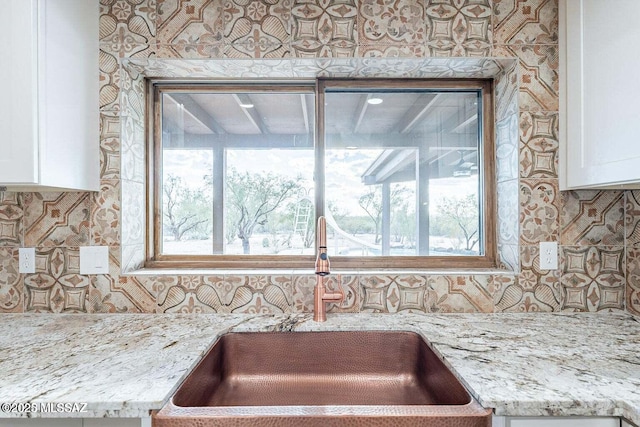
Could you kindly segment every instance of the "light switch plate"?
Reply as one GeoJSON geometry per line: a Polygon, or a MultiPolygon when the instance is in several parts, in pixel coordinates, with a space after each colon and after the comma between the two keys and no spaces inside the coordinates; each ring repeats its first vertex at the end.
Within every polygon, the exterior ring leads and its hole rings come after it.
{"type": "Polygon", "coordinates": [[[84,247],[80,247],[80,274],[109,274],[109,254],[107,246],[86,246],[84,247]]]}
{"type": "Polygon", "coordinates": [[[19,273],[35,273],[35,248],[19,248],[19,273]]]}
{"type": "Polygon", "coordinates": [[[540,242],[540,249],[539,264],[541,270],[556,270],[558,267],[558,247],[557,242],[540,242]]]}

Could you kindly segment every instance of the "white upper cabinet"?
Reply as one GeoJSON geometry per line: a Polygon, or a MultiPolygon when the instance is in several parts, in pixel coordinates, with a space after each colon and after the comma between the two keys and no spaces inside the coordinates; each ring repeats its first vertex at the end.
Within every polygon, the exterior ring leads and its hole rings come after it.
{"type": "Polygon", "coordinates": [[[99,6],[98,0],[0,0],[0,56],[2,63],[0,70],[0,80],[3,84],[0,106],[0,186],[5,186],[12,190],[99,190],[99,69],[98,62],[99,6]]]}
{"type": "Polygon", "coordinates": [[[640,0],[559,0],[560,42],[560,186],[562,190],[581,188],[640,188],[640,84],[637,79],[640,68],[640,26],[637,21],[640,14],[640,0]]]}

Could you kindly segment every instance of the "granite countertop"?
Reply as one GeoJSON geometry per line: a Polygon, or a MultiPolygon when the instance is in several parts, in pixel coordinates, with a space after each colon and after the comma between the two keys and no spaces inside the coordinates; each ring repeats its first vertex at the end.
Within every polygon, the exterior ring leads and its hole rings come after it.
{"type": "MultiPolygon", "coordinates": [[[[626,314],[581,314],[393,314],[330,314],[326,323],[313,322],[310,315],[64,315],[6,314],[0,326],[0,402],[87,402],[86,412],[53,415],[84,417],[147,417],[150,410],[159,409],[173,393],[182,380],[212,345],[218,335],[231,331],[408,330],[420,333],[453,370],[482,406],[495,409],[496,415],[519,416],[621,416],[640,426],[640,319],[626,314]]],[[[0,413],[0,417],[23,416],[27,413],[0,413]]],[[[30,416],[52,416],[44,413],[29,413],[30,416]]]]}

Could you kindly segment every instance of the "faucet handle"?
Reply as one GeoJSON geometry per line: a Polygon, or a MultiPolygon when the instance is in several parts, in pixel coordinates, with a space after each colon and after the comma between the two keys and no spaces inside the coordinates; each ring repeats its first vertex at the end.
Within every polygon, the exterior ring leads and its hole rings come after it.
{"type": "Polygon", "coordinates": [[[336,274],[336,286],[325,292],[323,299],[328,302],[338,303],[343,301],[345,297],[345,293],[342,286],[341,274],[336,274]]]}
{"type": "Polygon", "coordinates": [[[338,290],[328,290],[328,286],[325,282],[325,276],[321,275],[316,275],[316,284],[314,292],[314,321],[317,321],[321,322],[326,320],[326,314],[325,303],[331,302],[332,303],[341,303],[344,299],[345,295],[342,289],[341,280],[341,275],[336,275],[338,282],[338,290]]]}

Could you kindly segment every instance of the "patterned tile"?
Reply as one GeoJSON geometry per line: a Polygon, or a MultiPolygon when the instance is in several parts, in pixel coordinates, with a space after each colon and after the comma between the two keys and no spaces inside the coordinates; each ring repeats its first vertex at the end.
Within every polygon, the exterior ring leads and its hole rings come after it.
{"type": "Polygon", "coordinates": [[[129,181],[121,181],[122,190],[121,203],[121,238],[122,244],[126,246],[137,245],[143,245],[145,236],[144,230],[144,226],[146,219],[146,211],[144,194],[144,185],[140,183],[129,181]]]}
{"type": "Polygon", "coordinates": [[[630,246],[640,244],[640,190],[635,190],[631,191],[626,191],[625,196],[625,228],[626,244],[630,246]]]}
{"type": "Polygon", "coordinates": [[[24,207],[25,247],[45,246],[50,247],[64,247],[88,245],[90,240],[90,193],[64,192],[66,193],[24,193],[24,207]]]}
{"type": "Polygon", "coordinates": [[[627,275],[626,298],[626,307],[629,312],[636,315],[640,315],[640,248],[627,248],[626,271],[627,275]]]}
{"type": "Polygon", "coordinates": [[[507,182],[498,183],[497,187],[498,205],[498,241],[500,245],[517,245],[519,241],[519,227],[518,196],[519,189],[518,184],[518,180],[505,181],[507,182]]]}
{"type": "Polygon", "coordinates": [[[427,298],[427,276],[408,275],[392,276],[375,275],[369,276],[365,275],[360,277],[361,303],[361,312],[392,313],[404,311],[411,312],[427,312],[426,302],[427,298]]]}
{"type": "Polygon", "coordinates": [[[241,284],[251,290],[253,295],[251,301],[247,305],[234,310],[232,312],[241,313],[258,313],[262,314],[283,313],[287,313],[291,312],[292,294],[292,279],[290,275],[273,276],[267,275],[252,275],[248,276],[225,276],[225,285],[235,287],[241,284]]]}
{"type": "Polygon", "coordinates": [[[484,57],[491,56],[492,45],[491,4],[490,0],[426,0],[426,15],[427,43],[431,56],[473,56],[484,57]]]}
{"type": "MultiPolygon", "coordinates": [[[[130,46],[136,44],[149,44],[155,42],[156,22],[156,0],[100,0],[100,28],[99,39],[101,43],[108,43],[121,46],[130,46]]],[[[131,52],[125,51],[129,57],[131,52]]]]}
{"type": "Polygon", "coordinates": [[[92,244],[100,246],[109,246],[120,245],[121,241],[120,236],[120,182],[117,180],[102,180],[100,191],[95,193],[91,193],[91,228],[92,244]]]}
{"type": "Polygon", "coordinates": [[[159,297],[162,293],[166,294],[167,289],[178,284],[179,277],[175,275],[168,275],[150,276],[144,275],[146,276],[139,276],[135,277],[152,295],[156,295],[156,313],[160,313],[159,302],[159,297]]]}
{"type": "Polygon", "coordinates": [[[548,312],[557,311],[559,306],[558,299],[552,288],[544,285],[539,285],[533,290],[525,290],[518,280],[518,283],[513,284],[505,288],[504,291],[496,296],[496,312],[548,312]]]}
{"type": "Polygon", "coordinates": [[[120,247],[112,247],[109,251],[109,275],[92,275],[88,299],[88,312],[93,313],[156,313],[156,296],[153,288],[148,282],[132,276],[120,276],[120,247]]]}
{"type": "Polygon", "coordinates": [[[306,0],[295,0],[292,9],[292,56],[299,57],[350,57],[354,56],[357,43],[357,31],[356,24],[358,12],[355,0],[341,0],[337,1],[327,0],[314,1],[306,0]]]}
{"type": "Polygon", "coordinates": [[[557,179],[548,179],[544,180],[536,179],[520,179],[520,241],[522,245],[532,245],[541,242],[553,241],[555,242],[559,241],[560,210],[560,196],[557,179]]]}
{"type": "MultiPolygon", "coordinates": [[[[165,280],[157,285],[158,295],[158,309],[160,313],[209,313],[224,312],[222,309],[223,305],[215,289],[223,288],[223,276],[210,276],[206,278],[199,276],[180,276],[178,277],[165,278],[165,280]]],[[[247,291],[242,290],[231,299],[239,300],[243,303],[250,301],[250,296],[245,295],[247,291]]],[[[234,302],[233,307],[238,303],[234,302]]]]}
{"type": "Polygon", "coordinates": [[[120,88],[122,92],[120,102],[121,116],[131,117],[137,122],[144,123],[145,119],[145,82],[144,75],[137,73],[123,67],[121,74],[120,88]]]}
{"type": "Polygon", "coordinates": [[[518,254],[519,247],[518,245],[504,244],[499,244],[498,247],[499,268],[511,272],[518,272],[520,269],[519,252],[518,254]]]}
{"type": "Polygon", "coordinates": [[[522,112],[520,115],[520,176],[526,178],[556,178],[558,174],[558,112],[552,112],[535,113],[527,112],[522,112]]]}
{"type": "Polygon", "coordinates": [[[290,21],[292,4],[290,0],[225,0],[224,7],[224,33],[225,43],[231,47],[225,54],[230,58],[281,58],[290,56],[290,48],[291,36],[290,21]]]}
{"type": "Polygon", "coordinates": [[[566,311],[598,311],[607,310],[611,311],[624,310],[625,296],[625,252],[623,246],[601,246],[597,247],[589,246],[576,247],[567,246],[562,248],[561,269],[562,273],[561,280],[563,291],[561,310],[566,311]]]}
{"type": "Polygon", "coordinates": [[[109,52],[106,46],[101,45],[99,53],[99,75],[100,87],[99,98],[101,111],[106,110],[119,110],[119,105],[118,101],[119,91],[120,71],[118,61],[118,54],[115,52],[109,52]]]}
{"type": "MultiPolygon", "coordinates": [[[[363,276],[360,278],[361,294],[361,305],[360,310],[363,312],[369,312],[388,313],[392,310],[399,300],[397,289],[390,292],[391,285],[396,277],[379,275],[380,276],[363,276]]],[[[424,302],[421,304],[424,306],[424,302]]]]}
{"type": "Polygon", "coordinates": [[[422,43],[426,39],[425,28],[425,10],[423,0],[385,0],[381,1],[371,0],[363,0],[358,6],[358,32],[359,42],[363,44],[373,44],[378,45],[393,44],[398,45],[422,43]]]}
{"type": "Polygon", "coordinates": [[[562,192],[561,231],[561,245],[624,245],[624,199],[622,191],[603,191],[582,190],[562,192]]]}
{"type": "Polygon", "coordinates": [[[499,311],[495,306],[498,301],[503,294],[505,290],[513,286],[516,282],[516,276],[511,272],[507,272],[500,274],[494,274],[487,276],[486,285],[486,289],[489,294],[492,295],[494,302],[494,312],[499,311]]]}
{"type": "Polygon", "coordinates": [[[558,86],[558,45],[495,45],[493,54],[498,57],[519,57],[519,106],[521,111],[530,111],[534,112],[547,111],[558,111],[559,103],[558,95],[559,91],[558,86]]]}
{"type": "Polygon", "coordinates": [[[356,70],[356,74],[369,76],[373,78],[401,78],[413,75],[419,75],[429,73],[428,67],[425,66],[428,60],[416,58],[365,58],[360,61],[360,65],[356,70]]]}
{"type": "Polygon", "coordinates": [[[122,117],[121,154],[121,175],[123,179],[140,183],[144,183],[146,171],[145,158],[145,148],[144,127],[142,123],[131,117],[122,117]]]}
{"type": "Polygon", "coordinates": [[[230,45],[226,45],[224,49],[224,57],[231,59],[251,59],[256,58],[273,59],[288,58],[292,55],[288,44],[277,44],[275,45],[263,43],[264,44],[249,42],[230,45]]]}
{"type": "Polygon", "coordinates": [[[122,256],[121,261],[121,268],[123,274],[128,273],[132,273],[143,268],[145,261],[145,247],[143,243],[138,245],[133,245],[123,246],[121,252],[122,256]]]}
{"type": "Polygon", "coordinates": [[[243,312],[249,309],[251,305],[255,304],[256,293],[261,294],[250,286],[250,280],[248,276],[240,275],[225,275],[221,283],[216,276],[213,283],[207,282],[207,286],[198,290],[198,295],[200,300],[215,308],[217,312],[243,312]]]}
{"type": "Polygon", "coordinates": [[[157,45],[157,58],[168,59],[180,58],[185,59],[224,58],[225,47],[223,43],[214,45],[204,44],[185,44],[157,45]]]}
{"type": "Polygon", "coordinates": [[[427,56],[426,44],[391,45],[368,45],[360,44],[357,49],[357,56],[365,58],[419,58],[427,56]]]}
{"type": "Polygon", "coordinates": [[[520,248],[521,269],[517,282],[505,287],[493,295],[496,305],[496,311],[501,312],[544,312],[559,311],[563,292],[560,285],[560,270],[541,270],[539,266],[539,249],[536,245],[520,248]]]}
{"type": "Polygon", "coordinates": [[[558,44],[558,0],[493,0],[493,16],[494,24],[493,35],[495,44],[558,44]]]}
{"type": "Polygon", "coordinates": [[[120,111],[120,90],[123,83],[119,61],[123,58],[146,58],[155,57],[156,53],[156,45],[140,45],[124,46],[126,51],[116,50],[120,47],[102,43],[100,44],[99,59],[100,103],[100,111],[120,111]],[[129,52],[130,49],[134,53],[129,52]]]}
{"type": "Polygon", "coordinates": [[[515,65],[504,70],[504,72],[496,76],[494,81],[495,101],[495,118],[496,122],[500,122],[514,115],[517,115],[519,111],[518,97],[519,91],[518,80],[519,82],[518,69],[515,65]]]}
{"type": "Polygon", "coordinates": [[[294,313],[311,313],[314,309],[314,300],[313,295],[316,282],[316,276],[312,274],[308,275],[294,275],[292,280],[293,290],[293,307],[292,309],[294,313]]]}
{"type": "Polygon", "coordinates": [[[5,191],[0,193],[0,247],[5,246],[22,246],[23,240],[23,219],[24,215],[23,202],[23,193],[5,191]]]}
{"type": "Polygon", "coordinates": [[[24,312],[79,313],[87,313],[87,303],[90,281],[89,276],[79,275],[79,248],[61,248],[36,248],[35,263],[36,273],[25,275],[24,281],[25,303],[24,312]]]}
{"type": "Polygon", "coordinates": [[[120,139],[121,125],[119,116],[115,113],[111,112],[103,112],[100,116],[100,175],[101,179],[120,179],[121,168],[120,157],[120,139]]]}
{"type": "Polygon", "coordinates": [[[0,313],[19,313],[23,311],[23,278],[19,271],[19,253],[18,248],[0,248],[0,313]]]}
{"type": "Polygon", "coordinates": [[[292,276],[249,276],[229,275],[231,276],[188,276],[180,277],[177,284],[167,286],[160,290],[158,301],[160,312],[198,312],[221,313],[260,313],[264,314],[287,313],[291,311],[292,291],[292,276]]]}
{"type": "Polygon", "coordinates": [[[530,291],[525,299],[525,292],[518,283],[513,283],[494,295],[495,301],[495,312],[514,312],[522,311],[526,312],[533,311],[528,309],[533,306],[531,302],[531,295],[530,291]]]}
{"type": "Polygon", "coordinates": [[[332,274],[331,276],[325,277],[325,286],[330,290],[338,290],[338,280],[340,280],[341,285],[340,287],[344,293],[345,296],[342,302],[338,303],[327,303],[327,313],[352,313],[359,312],[360,308],[360,301],[359,276],[355,275],[348,275],[332,274]]]}
{"type": "Polygon", "coordinates": [[[143,74],[150,78],[199,78],[203,79],[220,78],[276,78],[355,77],[380,77],[379,70],[387,68],[385,76],[407,78],[493,78],[500,75],[507,69],[515,67],[516,58],[480,58],[468,57],[455,59],[431,57],[432,58],[407,58],[401,61],[395,58],[324,58],[301,58],[264,61],[259,59],[230,60],[226,61],[210,60],[193,61],[185,59],[168,61],[154,58],[126,60],[124,68],[137,75],[143,74]]]}
{"type": "MultiPolygon", "coordinates": [[[[517,206],[518,186],[523,193],[522,241],[534,242],[559,232],[546,224],[549,206],[539,202],[550,195],[540,185],[557,176],[557,61],[556,47],[557,27],[552,11],[555,0],[493,0],[494,28],[491,24],[491,3],[487,0],[430,0],[415,2],[403,0],[363,1],[356,13],[354,0],[322,1],[288,0],[185,0],[158,0],[157,13],[154,0],[101,0],[100,51],[101,105],[102,111],[123,111],[122,159],[123,215],[123,269],[138,265],[145,259],[142,251],[144,210],[139,198],[144,192],[143,85],[139,76],[120,72],[119,59],[126,57],[200,58],[239,57],[273,58],[288,57],[362,57],[489,56],[494,37],[497,56],[520,57],[520,68],[496,82],[498,119],[505,119],[499,152],[503,172],[499,197],[500,235],[505,263],[516,269],[519,259],[523,264],[517,281],[508,276],[471,276],[435,277],[403,276],[343,276],[348,296],[341,308],[330,305],[330,311],[490,311],[494,301],[499,311],[548,311],[563,303],[564,309],[583,309],[576,277],[591,281],[585,295],[587,309],[619,308],[618,285],[620,271],[611,267],[617,248],[588,248],[583,268],[575,268],[581,255],[571,254],[573,269],[563,270],[561,288],[558,273],[539,271],[537,247],[523,247],[518,258],[518,214],[506,205],[517,206]],[[520,139],[517,135],[517,101],[525,111],[520,116],[520,139]],[[524,180],[519,186],[517,176],[543,180],[524,180]],[[518,83],[522,86],[518,99],[514,95],[518,83]],[[120,87],[125,91],[120,108],[120,87]],[[563,302],[564,294],[574,298],[563,302]],[[601,267],[591,267],[599,259],[601,267]]],[[[25,309],[32,311],[84,311],[96,312],[153,311],[153,296],[157,294],[161,312],[261,312],[312,311],[315,276],[196,276],[176,276],[142,279],[120,276],[118,250],[114,245],[110,254],[112,273],[88,278],[77,274],[77,250],[69,248],[38,248],[38,274],[25,276],[25,309]]],[[[0,245],[22,245],[14,240],[22,231],[7,231],[8,216],[14,220],[25,210],[26,245],[71,245],[81,238],[82,222],[71,218],[55,222],[53,216],[78,215],[78,208],[68,207],[71,203],[54,197],[73,199],[73,193],[51,196],[25,194],[24,207],[19,199],[6,203],[0,200],[0,245]]],[[[89,241],[89,219],[94,244],[118,245],[117,227],[118,213],[117,185],[120,178],[120,120],[113,114],[102,114],[101,169],[104,190],[79,203],[87,206],[84,233],[89,241]]],[[[562,235],[574,236],[584,244],[620,244],[620,220],[606,203],[570,196],[563,200],[562,235]]],[[[627,192],[626,238],[640,242],[640,233],[635,228],[636,192],[627,192]]],[[[640,255],[630,250],[628,257],[629,288],[627,304],[638,292],[632,279],[640,255]]],[[[2,252],[0,248],[0,311],[3,303],[7,259],[16,261],[2,252]]],[[[584,248],[567,248],[577,253],[584,248]]],[[[336,285],[334,276],[327,286],[336,285]]]]}
{"type": "Polygon", "coordinates": [[[518,169],[519,169],[518,160],[519,153],[518,134],[518,116],[513,114],[500,121],[496,122],[495,126],[496,136],[496,169],[497,181],[501,182],[518,178],[519,174],[518,169]]]}
{"type": "Polygon", "coordinates": [[[158,5],[158,33],[157,37],[158,47],[158,57],[167,58],[196,58],[221,57],[222,53],[224,24],[223,19],[223,0],[188,1],[168,0],[161,0],[158,5]]]}
{"type": "Polygon", "coordinates": [[[440,312],[445,313],[452,312],[460,312],[471,313],[475,312],[486,313],[490,313],[494,312],[494,306],[493,297],[489,291],[488,287],[489,281],[489,276],[479,276],[432,276],[428,278],[428,282],[426,299],[427,309],[430,312],[440,312]]]}

